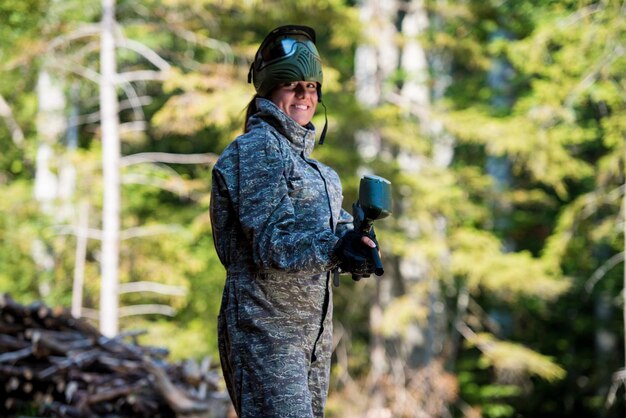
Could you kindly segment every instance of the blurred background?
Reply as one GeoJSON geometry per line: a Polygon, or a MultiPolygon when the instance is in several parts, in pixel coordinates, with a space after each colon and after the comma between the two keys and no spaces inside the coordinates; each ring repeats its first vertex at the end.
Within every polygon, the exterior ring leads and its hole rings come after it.
{"type": "MultiPolygon", "coordinates": [[[[626,412],[624,382],[624,267],[626,120],[626,7],[624,1],[484,0],[263,0],[1,0],[0,9],[0,289],[22,303],[37,301],[66,306],[95,324],[107,335],[135,329],[149,330],[141,342],[168,348],[173,359],[211,356],[217,363],[216,320],[225,273],[214,252],[208,213],[212,163],[228,143],[242,132],[244,109],[254,92],[246,77],[254,52],[269,29],[288,23],[314,26],[324,63],[324,101],[328,109],[329,129],[326,141],[312,155],[340,172],[344,188],[344,209],[351,210],[361,174],[374,173],[392,181],[394,214],[376,225],[387,274],[355,283],[347,275],[335,292],[335,350],[327,417],[623,417],[626,412]]],[[[320,110],[314,121],[320,129],[325,120],[320,110]]]]}

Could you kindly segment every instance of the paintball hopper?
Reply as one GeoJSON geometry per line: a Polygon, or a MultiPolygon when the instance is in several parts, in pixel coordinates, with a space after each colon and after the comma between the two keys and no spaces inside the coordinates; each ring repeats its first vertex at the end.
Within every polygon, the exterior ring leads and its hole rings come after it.
{"type": "Polygon", "coordinates": [[[375,220],[381,219],[390,215],[392,211],[391,190],[391,183],[387,180],[381,177],[373,175],[366,175],[360,180],[359,197],[359,204],[364,213],[364,218],[371,228],[371,223],[375,220]]]}
{"type": "MultiPolygon", "coordinates": [[[[373,175],[366,175],[361,178],[359,190],[359,201],[353,204],[354,227],[362,233],[370,233],[374,221],[389,216],[392,211],[391,188],[391,183],[387,180],[381,177],[373,175]]],[[[381,276],[385,272],[378,252],[378,248],[372,248],[371,254],[375,269],[374,272],[377,276],[381,276]]],[[[359,280],[354,275],[352,279],[359,280]]]]}

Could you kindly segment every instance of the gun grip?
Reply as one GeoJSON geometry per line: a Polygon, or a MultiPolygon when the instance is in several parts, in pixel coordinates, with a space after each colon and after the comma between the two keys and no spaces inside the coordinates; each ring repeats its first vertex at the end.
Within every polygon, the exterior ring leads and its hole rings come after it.
{"type": "Polygon", "coordinates": [[[335,287],[339,287],[340,286],[340,282],[339,271],[337,267],[334,271],[333,269],[333,283],[335,287]]]}
{"type": "Polygon", "coordinates": [[[384,270],[377,247],[373,247],[375,248],[371,248],[372,258],[374,262],[374,268],[375,266],[374,272],[376,276],[380,276],[384,274],[384,270]]]}

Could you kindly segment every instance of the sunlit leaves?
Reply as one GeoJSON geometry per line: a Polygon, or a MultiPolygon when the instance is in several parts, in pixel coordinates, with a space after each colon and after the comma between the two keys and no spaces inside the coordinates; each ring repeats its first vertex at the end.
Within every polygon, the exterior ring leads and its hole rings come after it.
{"type": "Polygon", "coordinates": [[[466,340],[468,345],[477,347],[482,353],[481,360],[484,366],[494,368],[500,373],[506,373],[519,376],[524,374],[535,375],[547,380],[552,381],[562,379],[565,375],[565,370],[548,357],[519,344],[500,340],[488,333],[481,333],[479,334],[474,334],[466,340]]]}
{"type": "Polygon", "coordinates": [[[427,306],[423,303],[422,298],[427,295],[427,284],[423,283],[415,286],[411,293],[395,298],[391,302],[385,309],[380,329],[374,330],[388,337],[400,336],[404,338],[410,337],[406,334],[412,330],[414,331],[418,328],[424,328],[428,317],[429,311],[427,306]]]}
{"type": "Polygon", "coordinates": [[[595,131],[588,131],[575,124],[563,120],[563,115],[542,104],[541,107],[533,108],[523,115],[500,118],[494,118],[476,109],[454,112],[446,120],[446,127],[456,134],[460,140],[484,146],[489,154],[496,156],[506,156],[520,174],[527,170],[534,180],[552,187],[562,196],[567,195],[566,180],[582,180],[594,174],[591,165],[578,157],[575,146],[593,140],[595,131]]]}
{"type": "Polygon", "coordinates": [[[569,285],[568,281],[560,277],[558,273],[542,260],[533,258],[528,252],[507,253],[503,251],[502,244],[490,234],[482,231],[467,229],[457,229],[452,238],[452,263],[451,268],[454,273],[466,279],[470,290],[474,293],[479,293],[484,290],[496,295],[504,300],[512,301],[521,296],[534,296],[543,299],[554,299],[568,289],[569,285]]]}

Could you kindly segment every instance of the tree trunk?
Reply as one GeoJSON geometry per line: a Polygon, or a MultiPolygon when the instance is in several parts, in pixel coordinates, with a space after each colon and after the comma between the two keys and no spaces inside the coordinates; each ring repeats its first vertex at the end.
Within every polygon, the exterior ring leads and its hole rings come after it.
{"type": "Polygon", "coordinates": [[[72,301],[71,312],[74,317],[79,318],[82,316],[83,293],[84,283],[85,262],[86,260],[88,240],[89,216],[90,207],[87,201],[82,201],[78,207],[78,218],[76,238],[76,245],[73,284],[72,289],[72,301]]]}
{"type": "MultiPolygon", "coordinates": [[[[55,206],[59,193],[59,179],[55,173],[58,166],[58,158],[55,154],[55,146],[66,128],[64,112],[66,103],[61,82],[43,69],[39,74],[37,86],[38,110],[36,125],[38,134],[34,195],[35,200],[39,203],[40,210],[47,215],[58,218],[58,213],[55,206]]],[[[49,296],[51,289],[51,282],[50,278],[53,273],[55,262],[55,258],[50,248],[40,239],[35,239],[32,244],[31,253],[35,263],[42,274],[38,280],[38,289],[41,297],[49,296]]]]}
{"type": "Polygon", "coordinates": [[[62,86],[58,80],[53,78],[47,71],[43,70],[39,74],[37,86],[38,107],[37,124],[37,131],[39,140],[36,161],[35,186],[35,198],[40,204],[43,211],[47,214],[53,214],[54,210],[53,204],[58,195],[58,179],[54,172],[56,167],[55,163],[54,146],[66,129],[64,112],[66,104],[62,86]]]}
{"type": "MultiPolygon", "coordinates": [[[[401,96],[400,103],[404,105],[408,114],[416,117],[419,129],[425,136],[429,136],[431,132],[431,93],[429,87],[429,67],[426,52],[419,40],[419,36],[424,36],[429,26],[429,19],[422,0],[417,0],[406,3],[406,11],[401,20],[401,30],[404,41],[401,64],[401,68],[406,76],[400,92],[401,96]]],[[[435,315],[433,308],[438,298],[438,286],[436,278],[427,273],[431,269],[425,268],[419,254],[412,256],[406,256],[402,261],[403,279],[412,282],[425,280],[429,281],[428,298],[422,302],[430,307],[426,329],[420,330],[418,324],[412,324],[416,331],[410,334],[423,337],[412,340],[404,339],[405,351],[410,354],[408,363],[409,367],[425,366],[431,362],[434,356],[433,350],[436,333],[435,315]]],[[[404,170],[411,172],[418,176],[423,164],[419,161],[425,157],[405,151],[401,151],[398,159],[404,170]]],[[[411,230],[418,231],[420,226],[416,225],[411,230]]],[[[417,221],[406,221],[413,223],[417,221]]]]}
{"type": "Polygon", "coordinates": [[[119,106],[116,88],[116,66],[114,33],[115,27],[115,0],[102,0],[101,45],[100,58],[101,62],[100,95],[102,143],[102,156],[104,189],[103,204],[103,238],[102,242],[100,316],[100,330],[105,335],[111,337],[118,333],[118,293],[119,279],[120,201],[121,201],[119,164],[120,158],[119,120],[118,111],[119,106]]]}
{"type": "MultiPolygon", "coordinates": [[[[397,68],[399,57],[396,43],[397,29],[394,24],[398,11],[398,1],[370,0],[362,0],[360,7],[360,18],[367,30],[365,34],[367,41],[356,48],[355,60],[356,97],[367,108],[374,108],[383,102],[384,87],[385,82],[397,68]]],[[[369,310],[370,346],[370,356],[371,366],[368,381],[370,399],[368,416],[387,416],[391,413],[387,408],[381,379],[390,371],[385,344],[385,339],[381,332],[384,309],[390,297],[389,279],[382,281],[377,280],[375,293],[369,310]]],[[[361,157],[366,164],[381,154],[383,144],[381,133],[374,129],[357,131],[355,139],[361,157]]],[[[368,167],[361,167],[366,172],[368,167]]],[[[391,261],[389,256],[387,264],[391,261]]]]}
{"type": "MultiPolygon", "coordinates": [[[[411,146],[385,146],[381,133],[374,131],[358,132],[356,140],[364,160],[391,157],[403,172],[418,176],[426,165],[435,172],[447,169],[453,157],[453,138],[444,132],[442,123],[436,119],[432,103],[442,98],[449,83],[448,79],[450,60],[442,54],[427,52],[421,41],[433,26],[424,0],[411,0],[388,2],[369,0],[361,4],[361,17],[368,34],[372,36],[368,44],[359,46],[356,56],[357,99],[370,108],[392,102],[406,119],[413,122],[423,137],[431,140],[431,154],[417,154],[411,146]],[[393,75],[403,75],[394,86],[390,81],[393,75]]],[[[385,381],[396,382],[395,390],[390,390],[389,407],[392,413],[401,415],[413,408],[415,399],[407,395],[406,384],[414,378],[418,379],[436,380],[437,376],[426,374],[417,377],[421,370],[434,368],[435,360],[442,352],[446,323],[442,307],[439,272],[445,273],[450,251],[444,248],[436,261],[437,266],[431,266],[422,254],[409,251],[394,264],[397,268],[392,269],[378,288],[377,300],[372,305],[371,319],[381,317],[390,301],[408,291],[414,292],[416,282],[425,282],[425,294],[412,294],[411,298],[428,307],[429,315],[425,325],[414,321],[397,341],[384,340],[372,324],[372,377],[385,373],[393,373],[385,381]],[[382,361],[386,364],[373,364],[382,361]]],[[[394,215],[405,230],[408,241],[425,239],[423,230],[431,230],[437,242],[444,243],[447,230],[447,220],[432,213],[431,228],[424,228],[403,212],[414,203],[406,200],[396,202],[394,215]]],[[[439,396],[430,382],[424,382],[419,396],[423,399],[439,396]]],[[[406,141],[418,140],[419,135],[406,141]]],[[[372,406],[376,404],[372,396],[372,406]]]]}
{"type": "MultiPolygon", "coordinates": [[[[626,373],[626,185],[625,183],[624,188],[622,204],[622,224],[623,230],[622,230],[625,247],[623,249],[624,254],[623,263],[623,285],[622,289],[623,305],[624,338],[624,367],[623,369],[626,373]]],[[[626,403],[626,382],[623,383],[625,387],[624,397],[626,403]]]]}

